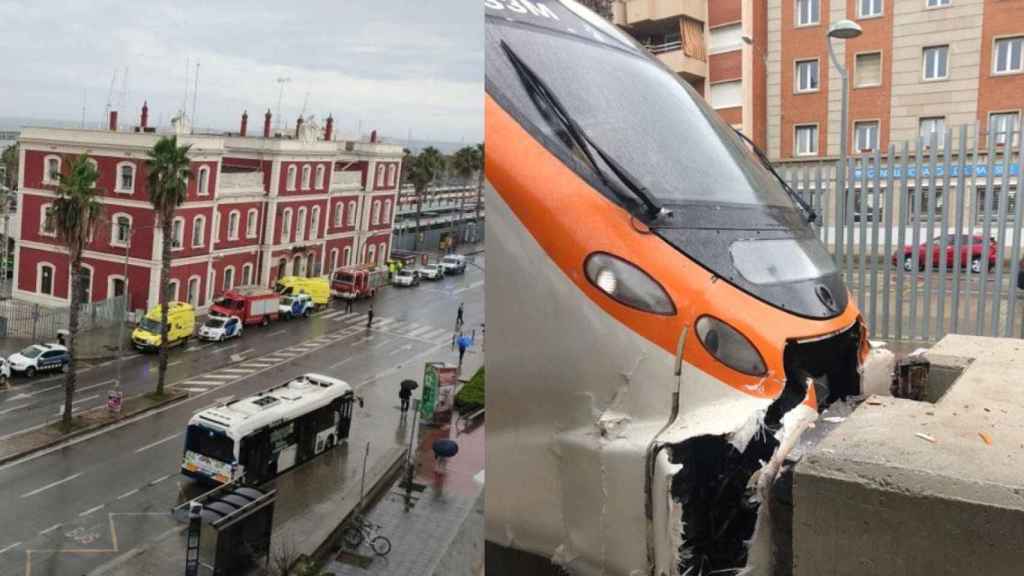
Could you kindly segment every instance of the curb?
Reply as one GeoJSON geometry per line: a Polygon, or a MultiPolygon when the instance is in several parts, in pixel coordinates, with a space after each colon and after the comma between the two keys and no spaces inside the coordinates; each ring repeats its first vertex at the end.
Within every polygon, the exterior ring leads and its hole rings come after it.
{"type": "MultiPolygon", "coordinates": [[[[124,414],[119,418],[108,422],[91,425],[71,432],[44,444],[27,449],[11,455],[0,457],[0,465],[19,459],[52,447],[72,439],[121,423],[126,419],[131,418],[162,407],[188,399],[190,395],[186,392],[181,392],[160,402],[134,412],[124,414]]],[[[86,411],[105,410],[106,406],[100,406],[86,411]]],[[[53,424],[57,421],[46,423],[53,424]]]]}

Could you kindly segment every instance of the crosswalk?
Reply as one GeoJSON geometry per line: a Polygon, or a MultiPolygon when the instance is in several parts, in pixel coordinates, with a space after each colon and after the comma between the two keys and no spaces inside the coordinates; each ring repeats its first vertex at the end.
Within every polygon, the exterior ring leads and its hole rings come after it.
{"type": "MultiPolygon", "coordinates": [[[[362,338],[351,341],[353,346],[368,345],[369,350],[392,341],[385,336],[397,336],[433,345],[448,343],[452,338],[452,332],[447,329],[385,316],[374,316],[369,335],[365,331],[368,314],[357,312],[346,313],[340,310],[332,310],[314,316],[341,327],[341,329],[291,346],[219,369],[176,384],[177,388],[193,393],[202,393],[234,382],[285,363],[293,359],[355,335],[364,334],[362,338]]],[[[409,349],[405,347],[398,350],[409,349]]]]}

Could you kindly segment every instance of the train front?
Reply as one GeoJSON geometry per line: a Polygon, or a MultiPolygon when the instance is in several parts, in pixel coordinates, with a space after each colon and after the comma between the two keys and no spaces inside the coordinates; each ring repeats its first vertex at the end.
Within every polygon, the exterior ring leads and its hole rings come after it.
{"type": "Polygon", "coordinates": [[[613,26],[572,2],[486,0],[486,110],[488,378],[489,382],[487,517],[488,558],[513,549],[548,558],[575,574],[701,574],[742,565],[756,515],[747,486],[752,475],[772,456],[793,420],[815,417],[815,408],[860,391],[859,368],[866,352],[866,332],[840,275],[812,226],[813,213],[773,174],[754,149],[721,120],[693,89],[613,26]]]}

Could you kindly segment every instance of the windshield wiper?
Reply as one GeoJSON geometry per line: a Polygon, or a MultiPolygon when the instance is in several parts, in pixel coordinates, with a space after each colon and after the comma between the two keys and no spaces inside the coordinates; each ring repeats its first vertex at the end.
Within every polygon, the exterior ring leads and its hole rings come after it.
{"type": "Polygon", "coordinates": [[[735,133],[749,144],[764,167],[768,169],[782,185],[784,189],[806,214],[808,223],[814,223],[817,218],[817,214],[807,202],[779,175],[763,152],[759,149],[753,141],[739,130],[734,128],[735,133]]]}
{"type": "Polygon", "coordinates": [[[604,184],[615,190],[617,194],[622,195],[621,189],[623,185],[630,193],[641,201],[645,208],[643,216],[650,222],[661,216],[671,216],[672,212],[654,201],[646,187],[642,185],[622,166],[604,151],[592,140],[569,114],[557,97],[541,78],[515,53],[508,43],[502,40],[501,46],[516,70],[527,89],[537,93],[547,100],[559,122],[579,149],[583,152],[595,172],[604,184]],[[592,149],[617,177],[622,186],[616,184],[601,170],[591,152],[592,149]]]}

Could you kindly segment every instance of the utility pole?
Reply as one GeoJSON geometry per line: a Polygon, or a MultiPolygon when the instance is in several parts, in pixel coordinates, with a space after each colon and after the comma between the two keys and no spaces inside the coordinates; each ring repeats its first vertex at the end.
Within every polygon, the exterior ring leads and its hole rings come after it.
{"type": "Polygon", "coordinates": [[[275,80],[279,85],[279,97],[277,105],[277,128],[280,129],[281,125],[282,116],[281,109],[283,96],[283,92],[285,84],[291,81],[291,77],[279,77],[275,80]]]}
{"type": "Polygon", "coordinates": [[[406,461],[405,485],[406,490],[405,501],[405,511],[408,512],[411,508],[411,501],[413,481],[415,474],[415,464],[414,453],[415,441],[417,430],[417,423],[420,401],[419,399],[413,399],[411,408],[414,415],[409,440],[409,446],[407,450],[406,461]]]}

